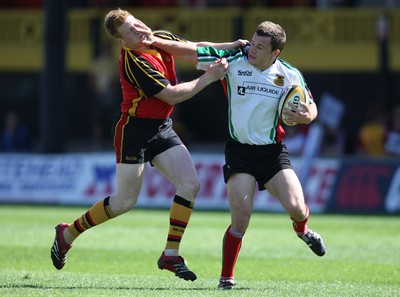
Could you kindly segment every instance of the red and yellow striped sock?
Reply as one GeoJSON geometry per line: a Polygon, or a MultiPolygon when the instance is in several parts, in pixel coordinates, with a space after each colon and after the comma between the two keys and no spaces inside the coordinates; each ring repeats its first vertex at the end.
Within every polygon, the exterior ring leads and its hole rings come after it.
{"type": "Polygon", "coordinates": [[[170,209],[170,226],[165,249],[172,249],[179,250],[179,246],[186,227],[191,216],[193,208],[194,203],[183,198],[177,195],[175,195],[173,202],[170,209]]]}
{"type": "Polygon", "coordinates": [[[112,213],[109,205],[109,201],[110,197],[108,197],[103,200],[99,201],[92,206],[88,211],[79,218],[75,220],[73,224],[69,224],[68,229],[69,233],[75,238],[85,231],[93,227],[105,222],[114,217],[116,217],[112,213]]]}

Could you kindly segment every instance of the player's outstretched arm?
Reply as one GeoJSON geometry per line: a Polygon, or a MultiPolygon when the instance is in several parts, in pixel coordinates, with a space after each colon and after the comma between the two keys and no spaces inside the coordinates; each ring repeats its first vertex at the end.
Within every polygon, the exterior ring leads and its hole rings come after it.
{"type": "Polygon", "coordinates": [[[221,78],[227,73],[228,63],[226,59],[222,59],[209,66],[205,73],[198,78],[192,81],[188,82],[181,83],[173,86],[168,84],[163,90],[154,96],[169,104],[174,105],[189,99],[198,93],[211,83],[221,78]]]}
{"type": "Polygon", "coordinates": [[[196,43],[197,48],[198,47],[205,46],[211,46],[219,50],[230,50],[237,49],[246,45],[248,42],[247,40],[239,39],[238,40],[231,42],[219,43],[215,43],[207,41],[203,41],[196,43]]]}
{"type": "Polygon", "coordinates": [[[193,63],[197,63],[197,48],[196,43],[190,42],[180,42],[171,40],[167,40],[153,35],[150,35],[147,41],[148,44],[161,49],[179,59],[189,62],[193,63]]]}
{"type": "Polygon", "coordinates": [[[177,58],[186,61],[186,62],[197,63],[197,47],[206,46],[210,46],[215,48],[219,50],[223,50],[236,49],[240,47],[244,46],[249,42],[246,40],[239,39],[233,42],[219,43],[215,43],[206,41],[198,42],[181,42],[163,39],[153,35],[149,36],[149,37],[147,42],[151,45],[159,48],[167,52],[177,58]]]}

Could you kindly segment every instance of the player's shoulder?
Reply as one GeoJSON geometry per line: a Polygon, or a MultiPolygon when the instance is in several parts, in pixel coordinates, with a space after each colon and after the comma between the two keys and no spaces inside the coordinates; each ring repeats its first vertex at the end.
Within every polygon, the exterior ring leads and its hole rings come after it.
{"type": "Polygon", "coordinates": [[[289,72],[300,72],[300,70],[294,65],[283,59],[279,58],[276,61],[277,68],[278,67],[287,70],[289,72]]]}
{"type": "Polygon", "coordinates": [[[178,41],[185,42],[188,40],[186,40],[174,33],[170,31],[166,30],[155,30],[154,32],[153,30],[153,35],[164,39],[178,41]]]}
{"type": "Polygon", "coordinates": [[[232,59],[229,63],[229,69],[233,72],[232,70],[235,70],[235,74],[239,76],[252,76],[254,68],[255,67],[248,63],[247,56],[241,55],[240,53],[235,57],[237,57],[236,59],[232,59]]]}
{"type": "Polygon", "coordinates": [[[279,72],[284,73],[292,82],[292,84],[296,83],[297,84],[302,84],[299,82],[304,82],[304,78],[302,73],[301,72],[297,67],[290,63],[285,60],[278,58],[276,61],[276,66],[279,72]]]}

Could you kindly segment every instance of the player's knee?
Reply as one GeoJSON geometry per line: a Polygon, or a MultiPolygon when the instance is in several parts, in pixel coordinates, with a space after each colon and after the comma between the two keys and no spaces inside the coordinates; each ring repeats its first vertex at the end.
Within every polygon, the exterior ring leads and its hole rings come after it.
{"type": "Polygon", "coordinates": [[[198,180],[197,180],[193,183],[192,188],[191,190],[194,195],[197,196],[200,190],[200,184],[198,180]]]}
{"type": "Polygon", "coordinates": [[[117,196],[115,200],[115,202],[111,207],[111,209],[114,215],[116,216],[120,215],[129,211],[134,207],[136,203],[136,199],[120,199],[122,198],[117,196]]]}
{"type": "Polygon", "coordinates": [[[249,224],[250,217],[246,215],[240,215],[242,216],[238,216],[235,220],[235,217],[232,221],[232,225],[237,232],[245,233],[249,224]]]}
{"type": "Polygon", "coordinates": [[[249,221],[252,214],[252,208],[248,207],[245,206],[247,205],[234,205],[236,206],[231,206],[232,210],[232,211],[235,215],[233,216],[236,217],[238,221],[239,220],[244,222],[249,221]]]}
{"type": "Polygon", "coordinates": [[[232,215],[232,226],[234,226],[236,230],[244,233],[245,232],[247,228],[252,214],[252,210],[251,209],[247,209],[244,207],[236,207],[235,209],[231,209],[232,215]]]}
{"type": "Polygon", "coordinates": [[[191,196],[196,197],[198,194],[200,190],[200,184],[198,180],[194,180],[188,183],[185,183],[183,187],[184,187],[185,192],[189,193],[190,195],[191,196]]]}
{"type": "Polygon", "coordinates": [[[297,220],[302,220],[306,215],[306,209],[301,207],[298,205],[292,205],[288,210],[288,212],[292,218],[299,219],[297,220]]]}

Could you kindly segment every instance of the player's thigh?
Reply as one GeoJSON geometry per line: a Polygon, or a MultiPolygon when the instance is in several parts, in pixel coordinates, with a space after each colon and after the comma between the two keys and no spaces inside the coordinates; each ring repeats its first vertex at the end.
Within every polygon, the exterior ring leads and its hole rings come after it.
{"type": "Polygon", "coordinates": [[[302,211],[305,206],[303,192],[302,187],[298,178],[295,172],[291,169],[284,169],[280,171],[265,184],[265,186],[269,193],[278,199],[284,208],[290,213],[295,212],[298,210],[302,211]]]}
{"type": "Polygon", "coordinates": [[[176,145],[165,151],[159,154],[153,158],[152,162],[157,169],[168,178],[171,182],[176,188],[177,192],[183,189],[186,189],[186,191],[199,192],[199,183],[198,178],[193,162],[189,153],[187,149],[184,145],[176,145]]]}

